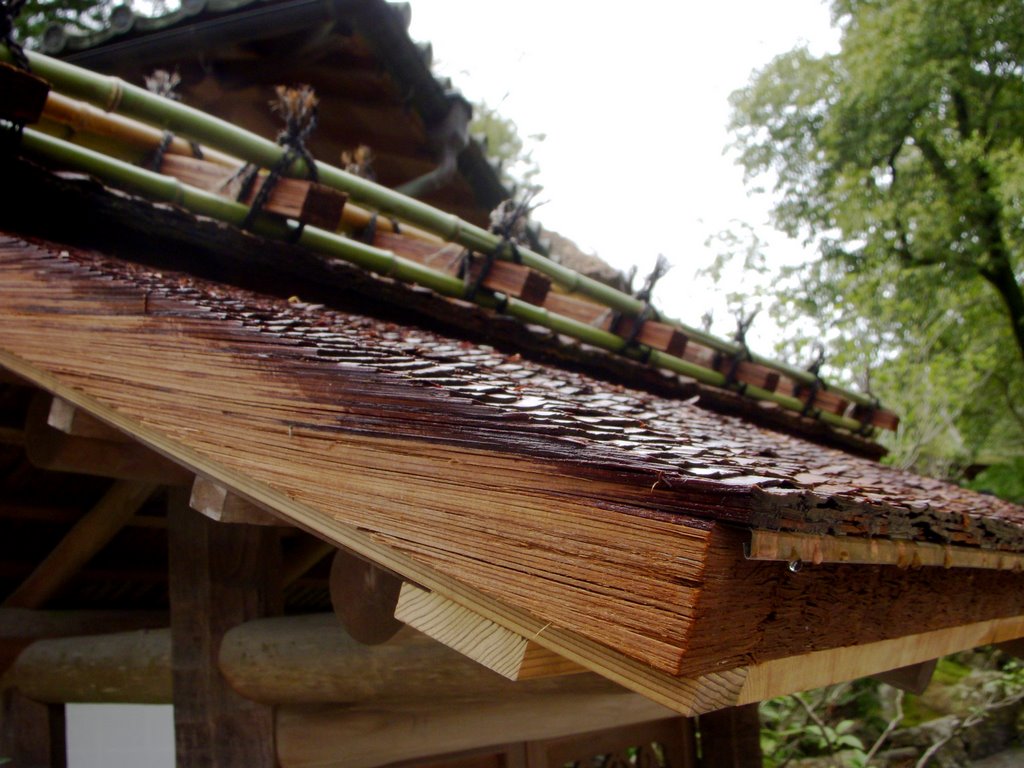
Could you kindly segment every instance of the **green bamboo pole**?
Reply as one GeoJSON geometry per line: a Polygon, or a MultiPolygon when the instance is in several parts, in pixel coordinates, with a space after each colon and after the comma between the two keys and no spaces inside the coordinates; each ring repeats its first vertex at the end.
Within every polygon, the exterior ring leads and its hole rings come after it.
{"type": "MultiPolygon", "coordinates": [[[[244,221],[249,210],[247,206],[183,183],[176,179],[153,172],[35,130],[25,129],[22,141],[23,148],[29,152],[45,156],[58,163],[136,191],[150,199],[176,204],[195,213],[238,226],[244,221]]],[[[320,253],[343,259],[364,269],[407,282],[418,283],[446,296],[466,298],[467,289],[464,280],[398,256],[394,253],[307,225],[300,234],[298,244],[320,253]]],[[[614,334],[508,296],[505,311],[513,317],[577,339],[593,346],[617,353],[630,352],[624,339],[614,334]]],[[[652,349],[649,360],[656,365],[714,386],[727,386],[726,378],[720,373],[652,349]]],[[[254,231],[267,237],[284,238],[294,233],[294,226],[266,215],[257,217],[254,231]]],[[[749,385],[744,392],[753,398],[771,401],[793,410],[801,410],[804,404],[797,399],[749,385]]],[[[835,426],[856,431],[861,425],[857,421],[821,411],[818,417],[835,426]]],[[[495,307],[503,297],[478,294],[474,299],[483,306],[495,307]]]]}
{"type": "MultiPolygon", "coordinates": [[[[35,71],[59,88],[110,111],[117,111],[157,125],[264,167],[273,166],[285,151],[277,144],[222,120],[182,104],[159,97],[140,87],[29,51],[28,56],[35,71]]],[[[317,167],[321,182],[348,193],[355,199],[476,251],[487,252],[500,248],[501,240],[492,233],[424,203],[319,161],[317,167]]],[[[635,317],[645,308],[640,300],[560,265],[521,246],[518,250],[524,264],[546,275],[568,290],[582,293],[611,308],[635,317]]],[[[718,338],[674,319],[664,318],[666,322],[678,328],[690,338],[725,354],[732,355],[748,353],[738,343],[718,338]]],[[[750,360],[803,384],[813,385],[817,378],[808,371],[750,352],[750,360]]],[[[855,403],[868,406],[875,405],[869,396],[830,383],[829,388],[855,403]]],[[[290,170],[291,175],[304,176],[306,170],[303,161],[298,160],[290,170]]],[[[0,46],[0,59],[10,60],[10,53],[0,46]]]]}

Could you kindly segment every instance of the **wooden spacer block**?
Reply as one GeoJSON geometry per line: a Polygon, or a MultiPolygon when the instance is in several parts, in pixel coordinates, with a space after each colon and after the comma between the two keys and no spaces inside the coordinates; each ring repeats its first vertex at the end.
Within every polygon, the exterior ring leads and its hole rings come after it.
{"type": "Polygon", "coordinates": [[[62,398],[54,397],[51,403],[47,419],[47,425],[68,435],[91,438],[123,443],[130,442],[129,438],[123,433],[93,417],[62,398]]]}
{"type": "Polygon", "coordinates": [[[435,593],[428,592],[406,581],[402,586],[394,617],[509,679],[516,680],[572,674],[586,671],[584,668],[501,626],[435,593]]]}
{"type": "Polygon", "coordinates": [[[190,506],[205,516],[217,522],[266,526],[289,526],[289,523],[231,492],[225,487],[204,477],[196,476],[192,486],[190,506]]]}
{"type": "MultiPolygon", "coordinates": [[[[264,207],[266,211],[298,220],[310,225],[333,231],[339,227],[347,196],[343,193],[320,184],[303,180],[281,177],[275,184],[264,207]]],[[[236,171],[219,164],[197,158],[168,153],[164,156],[161,166],[161,173],[175,178],[184,183],[227,197],[237,196],[238,181],[233,178],[236,171]]],[[[265,182],[266,176],[260,175],[248,196],[243,202],[250,205],[265,182]]]]}

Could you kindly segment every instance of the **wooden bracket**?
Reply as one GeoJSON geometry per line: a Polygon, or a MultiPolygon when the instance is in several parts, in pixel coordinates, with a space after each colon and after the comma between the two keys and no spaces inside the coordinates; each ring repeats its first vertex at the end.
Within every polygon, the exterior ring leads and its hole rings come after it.
{"type": "Polygon", "coordinates": [[[288,522],[231,492],[224,486],[201,476],[196,476],[192,486],[190,507],[216,522],[268,526],[291,526],[288,522]]]}
{"type": "Polygon", "coordinates": [[[455,650],[512,680],[517,680],[573,674],[586,671],[583,667],[435,593],[428,592],[410,583],[403,583],[395,612],[395,617],[455,650]]]}
{"type": "Polygon", "coordinates": [[[26,453],[30,462],[37,467],[44,469],[171,485],[183,485],[191,483],[194,474],[139,443],[99,439],[66,434],[50,426],[48,420],[51,406],[49,394],[39,393],[30,406],[25,431],[26,453]]]}
{"type": "Polygon", "coordinates": [[[399,578],[369,561],[343,549],[338,549],[334,556],[330,576],[330,594],[335,613],[351,636],[359,642],[369,645],[383,643],[392,637],[403,627],[403,623],[394,616],[402,583],[399,578]]]}
{"type": "Polygon", "coordinates": [[[913,694],[918,695],[922,694],[929,685],[937,664],[937,659],[902,667],[870,676],[874,679],[913,694]]]}

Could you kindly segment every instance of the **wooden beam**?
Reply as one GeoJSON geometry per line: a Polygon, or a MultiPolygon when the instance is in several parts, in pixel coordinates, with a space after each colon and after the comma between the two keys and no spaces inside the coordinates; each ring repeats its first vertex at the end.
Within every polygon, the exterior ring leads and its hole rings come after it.
{"type": "Polygon", "coordinates": [[[937,664],[937,659],[932,660],[902,667],[870,676],[879,681],[913,694],[918,695],[922,694],[929,685],[937,664]]]}
{"type": "MultiPolygon", "coordinates": [[[[363,645],[344,632],[333,613],[257,619],[232,628],[223,635],[217,665],[232,689],[246,698],[269,704],[372,704],[385,707],[389,702],[432,702],[440,710],[454,701],[501,701],[567,694],[575,695],[621,693],[624,689],[592,673],[519,682],[512,682],[409,627],[387,642],[373,646],[363,645]]],[[[170,629],[153,630],[39,640],[26,648],[9,671],[6,681],[35,700],[59,702],[90,701],[100,703],[172,703],[170,629]]]]}
{"type": "Polygon", "coordinates": [[[218,670],[217,657],[224,633],[234,625],[280,610],[280,595],[271,575],[279,572],[279,544],[275,530],[263,527],[219,525],[188,507],[188,492],[176,488],[169,493],[168,526],[172,651],[172,671],[177,765],[183,768],[224,768],[243,765],[264,768],[275,767],[272,708],[245,699],[232,690],[218,670]]]}
{"type": "Polygon", "coordinates": [[[127,443],[122,440],[114,441],[68,435],[47,424],[51,398],[43,395],[33,399],[26,423],[26,453],[30,462],[41,469],[103,476],[113,478],[174,485],[184,485],[192,482],[193,474],[160,455],[136,443],[127,443]]]}
{"type": "Polygon", "coordinates": [[[26,439],[24,430],[19,428],[12,427],[0,426],[0,445],[24,446],[26,439]]]}
{"type": "Polygon", "coordinates": [[[65,713],[63,704],[49,705],[30,700],[15,689],[6,688],[0,692],[0,757],[10,760],[13,768],[66,768],[67,761],[65,713]]]}
{"type": "Polygon", "coordinates": [[[5,682],[16,687],[33,700],[50,703],[108,703],[169,704],[173,702],[172,690],[171,638],[170,629],[161,629],[38,640],[24,649],[8,672],[5,682]]]}
{"type": "Polygon", "coordinates": [[[71,529],[44,560],[33,571],[2,603],[4,608],[38,608],[52,597],[99,551],[118,533],[155,491],[156,486],[151,483],[122,480],[115,482],[105,494],[71,529]]]}
{"type": "Polygon", "coordinates": [[[326,708],[280,707],[277,724],[278,754],[282,768],[361,768],[510,742],[545,739],[660,719],[670,716],[671,712],[639,695],[624,692],[598,695],[563,694],[544,697],[539,700],[487,701],[458,704],[441,708],[423,702],[387,707],[348,707],[326,708]]]}
{"type": "Polygon", "coordinates": [[[336,614],[349,634],[360,642],[371,645],[383,642],[394,636],[403,626],[403,622],[394,616],[402,583],[400,579],[371,562],[343,549],[338,549],[333,557],[329,583],[332,605],[336,614]]]}
{"type": "Polygon", "coordinates": [[[701,765],[705,768],[762,768],[762,755],[760,745],[760,722],[757,704],[751,704],[746,706],[729,708],[703,714],[698,719],[701,749],[701,765]]]}
{"type": "Polygon", "coordinates": [[[25,647],[40,639],[79,635],[98,634],[167,626],[167,613],[156,611],[47,611],[13,608],[0,608],[0,676],[5,672],[25,647]]]}
{"type": "Polygon", "coordinates": [[[196,476],[191,489],[190,507],[216,522],[269,526],[281,526],[288,527],[289,523],[277,516],[229,491],[225,486],[201,476],[196,476]]]}
{"type": "Polygon", "coordinates": [[[600,764],[615,766],[651,766],[664,765],[670,768],[697,768],[695,730],[693,720],[675,717],[656,721],[528,742],[526,765],[554,768],[564,766],[589,766],[597,763],[597,758],[604,758],[600,764]]]}
{"type": "Polygon", "coordinates": [[[935,567],[950,568],[972,568],[1017,571],[1024,570],[1024,553],[993,550],[880,538],[872,539],[850,536],[843,537],[823,536],[768,530],[753,530],[746,557],[753,560],[800,562],[813,564],[834,563],[884,565],[895,565],[901,568],[935,567]]]}
{"type": "Polygon", "coordinates": [[[395,613],[395,617],[471,659],[512,680],[519,680],[584,672],[584,668],[477,614],[435,593],[428,592],[406,582],[402,587],[395,613]]]}
{"type": "Polygon", "coordinates": [[[50,409],[47,416],[47,425],[67,435],[105,440],[113,442],[130,442],[129,438],[123,433],[111,427],[59,397],[54,397],[51,402],[50,409]]]}

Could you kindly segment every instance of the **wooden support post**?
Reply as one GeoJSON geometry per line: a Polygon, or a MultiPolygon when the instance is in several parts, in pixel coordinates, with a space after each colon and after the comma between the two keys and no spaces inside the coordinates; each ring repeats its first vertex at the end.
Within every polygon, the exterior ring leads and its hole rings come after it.
{"type": "Polygon", "coordinates": [[[0,758],[10,759],[13,768],[65,768],[67,764],[65,730],[65,713],[63,704],[49,705],[30,700],[15,689],[8,689],[0,692],[0,758]]]}
{"type": "Polygon", "coordinates": [[[330,576],[330,592],[332,605],[336,614],[349,634],[358,641],[370,645],[384,642],[394,636],[405,624],[394,616],[403,582],[397,577],[374,564],[340,548],[334,555],[330,576]]]}
{"type": "Polygon", "coordinates": [[[725,709],[700,715],[698,719],[701,753],[701,767],[706,768],[762,768],[762,755],[760,745],[760,721],[757,703],[743,706],[725,709]]]}
{"type": "Polygon", "coordinates": [[[114,537],[156,489],[155,484],[123,480],[114,483],[110,489],[71,529],[51,552],[3,603],[4,608],[37,608],[53,596],[101,549],[114,537]]]}
{"type": "Polygon", "coordinates": [[[234,625],[279,611],[280,591],[274,583],[280,571],[280,549],[276,530],[264,527],[219,525],[189,508],[187,491],[177,488],[169,494],[168,524],[172,649],[172,668],[177,764],[183,768],[225,768],[242,765],[257,768],[272,768],[276,765],[273,708],[244,699],[230,688],[218,669],[217,658],[224,633],[234,625]]]}

